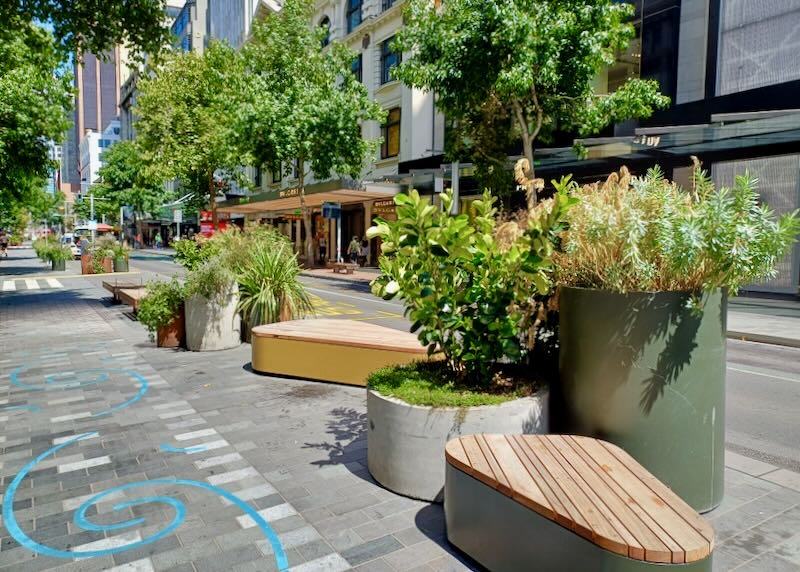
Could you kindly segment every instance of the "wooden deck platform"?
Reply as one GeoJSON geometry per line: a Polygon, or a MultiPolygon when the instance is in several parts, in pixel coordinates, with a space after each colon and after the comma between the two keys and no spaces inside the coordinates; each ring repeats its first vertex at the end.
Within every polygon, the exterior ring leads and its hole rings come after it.
{"type": "Polygon", "coordinates": [[[541,570],[646,570],[678,563],[684,570],[710,570],[714,539],[713,529],[706,520],[620,448],[606,442],[586,437],[554,435],[470,435],[451,440],[446,447],[448,478],[445,490],[445,508],[449,540],[491,570],[515,570],[523,558],[536,558],[541,570]]]}
{"type": "Polygon", "coordinates": [[[252,368],[257,372],[364,386],[368,375],[379,368],[427,358],[427,351],[413,334],[408,333],[361,321],[333,319],[310,319],[282,322],[252,328],[252,368]]]}
{"type": "Polygon", "coordinates": [[[103,288],[111,293],[115,302],[120,302],[119,293],[120,289],[136,289],[145,288],[141,281],[137,282],[129,280],[115,280],[104,280],[102,283],[103,288]]]}
{"type": "Polygon", "coordinates": [[[139,303],[146,293],[146,289],[138,287],[134,288],[121,288],[117,291],[117,295],[120,301],[123,303],[131,306],[134,312],[138,311],[139,303]]]}

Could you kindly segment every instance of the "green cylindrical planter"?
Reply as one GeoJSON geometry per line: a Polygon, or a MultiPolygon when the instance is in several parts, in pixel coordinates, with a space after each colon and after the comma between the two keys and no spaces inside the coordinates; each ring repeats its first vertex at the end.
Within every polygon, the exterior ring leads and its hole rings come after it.
{"type": "Polygon", "coordinates": [[[66,269],[66,261],[64,260],[51,260],[51,267],[52,271],[65,271],[66,269]]]}
{"type": "Polygon", "coordinates": [[[129,270],[128,258],[123,256],[113,258],[113,272],[128,272],[129,270]]]}
{"type": "Polygon", "coordinates": [[[687,308],[691,295],[684,292],[631,293],[623,294],[591,289],[561,288],[559,301],[560,381],[552,416],[563,415],[561,430],[600,438],[618,444],[699,512],[709,511],[721,503],[723,496],[725,425],[725,388],[727,295],[721,291],[701,295],[702,311],[687,308]]]}

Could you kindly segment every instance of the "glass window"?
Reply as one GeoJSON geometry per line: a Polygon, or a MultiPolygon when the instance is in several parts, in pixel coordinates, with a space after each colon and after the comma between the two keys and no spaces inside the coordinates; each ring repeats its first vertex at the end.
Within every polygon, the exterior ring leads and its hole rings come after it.
{"type": "Polygon", "coordinates": [[[272,178],[272,183],[279,183],[282,179],[282,167],[279,163],[278,165],[271,168],[272,178]]]}
{"type": "Polygon", "coordinates": [[[256,166],[255,169],[254,179],[254,183],[257,188],[260,188],[262,185],[262,170],[261,166],[256,166]]]}
{"type": "Polygon", "coordinates": [[[325,37],[322,40],[322,47],[329,45],[330,41],[330,33],[331,23],[329,18],[326,15],[320,22],[320,27],[324,28],[326,33],[325,37]]]}
{"type": "Polygon", "coordinates": [[[350,33],[362,23],[362,0],[347,0],[346,9],[347,32],[350,33]]]}
{"type": "Polygon", "coordinates": [[[381,45],[381,84],[387,83],[393,80],[392,74],[391,70],[400,63],[400,54],[393,51],[392,52],[391,45],[394,40],[394,35],[386,40],[381,45]]]}
{"type": "Polygon", "coordinates": [[[389,9],[390,8],[394,5],[396,0],[382,0],[382,8],[384,11],[389,9]]]}
{"type": "Polygon", "coordinates": [[[389,158],[399,155],[400,147],[400,131],[401,109],[397,107],[389,110],[387,116],[386,120],[382,128],[382,135],[383,139],[381,147],[381,158],[389,158]]]}
{"type": "Polygon", "coordinates": [[[362,54],[358,54],[358,55],[353,61],[351,65],[351,70],[353,74],[359,82],[362,82],[363,56],[362,54]]]}

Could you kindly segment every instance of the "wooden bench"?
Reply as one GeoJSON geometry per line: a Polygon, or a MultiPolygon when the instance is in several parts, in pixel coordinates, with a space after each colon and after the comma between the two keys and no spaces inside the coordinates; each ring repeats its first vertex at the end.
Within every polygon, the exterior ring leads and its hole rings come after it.
{"type": "Polygon", "coordinates": [[[397,364],[403,364],[427,358],[427,351],[413,334],[359,321],[339,319],[309,319],[281,322],[252,328],[251,346],[253,370],[263,373],[364,386],[368,375],[379,368],[397,364]]]}
{"type": "Polygon", "coordinates": [[[451,440],[446,446],[445,512],[448,540],[493,572],[527,570],[548,571],[577,570],[629,571],[662,569],[669,564],[686,571],[710,571],[715,534],[709,523],[621,449],[606,442],[586,437],[551,435],[470,435],[451,440]]]}
{"type": "Polygon", "coordinates": [[[330,264],[334,274],[335,273],[353,274],[355,270],[359,269],[359,265],[354,263],[335,262],[330,264]]]}
{"type": "Polygon", "coordinates": [[[117,291],[117,295],[122,303],[129,305],[132,307],[134,313],[138,311],[139,303],[147,291],[143,288],[136,287],[138,288],[121,288],[117,291]]]}
{"type": "Polygon", "coordinates": [[[144,285],[140,282],[138,283],[130,281],[110,280],[108,281],[103,281],[102,286],[111,293],[115,302],[120,302],[119,294],[119,290],[124,289],[137,289],[144,288],[144,285]]]}

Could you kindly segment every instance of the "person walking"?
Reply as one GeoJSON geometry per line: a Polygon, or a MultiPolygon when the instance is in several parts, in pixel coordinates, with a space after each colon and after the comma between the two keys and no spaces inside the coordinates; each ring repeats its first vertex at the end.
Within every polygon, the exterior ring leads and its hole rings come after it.
{"type": "Polygon", "coordinates": [[[155,245],[156,249],[161,249],[162,245],[162,238],[160,232],[155,234],[155,245]]]}
{"type": "Polygon", "coordinates": [[[323,233],[320,237],[318,243],[319,248],[319,252],[320,264],[324,265],[326,261],[327,251],[327,242],[326,238],[323,233]]]}
{"type": "Polygon", "coordinates": [[[348,253],[351,263],[357,264],[360,250],[360,245],[357,236],[353,236],[348,248],[348,253]]]}
{"type": "Polygon", "coordinates": [[[367,262],[368,255],[369,249],[369,243],[365,237],[361,242],[359,250],[359,264],[361,267],[365,267],[367,262]]]}
{"type": "Polygon", "coordinates": [[[7,251],[9,243],[9,237],[5,231],[0,231],[0,256],[7,257],[8,255],[7,251]]]}

